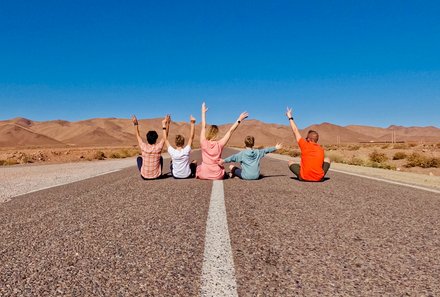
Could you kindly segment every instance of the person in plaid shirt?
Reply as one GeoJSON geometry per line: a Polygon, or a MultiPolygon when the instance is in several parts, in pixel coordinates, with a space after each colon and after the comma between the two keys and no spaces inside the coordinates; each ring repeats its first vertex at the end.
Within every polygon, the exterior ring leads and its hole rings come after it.
{"type": "MultiPolygon", "coordinates": [[[[135,127],[136,131],[137,140],[142,153],[142,157],[139,156],[137,159],[137,163],[141,176],[145,180],[156,179],[161,177],[162,175],[163,159],[161,155],[162,150],[164,145],[164,138],[157,144],[158,135],[156,131],[150,130],[146,135],[147,143],[143,142],[143,141],[140,135],[138,121],[135,115],[132,116],[132,121],[135,127]]],[[[169,114],[164,118],[165,124],[162,129],[166,131],[166,135],[168,135],[169,127],[171,119],[169,114]]]]}

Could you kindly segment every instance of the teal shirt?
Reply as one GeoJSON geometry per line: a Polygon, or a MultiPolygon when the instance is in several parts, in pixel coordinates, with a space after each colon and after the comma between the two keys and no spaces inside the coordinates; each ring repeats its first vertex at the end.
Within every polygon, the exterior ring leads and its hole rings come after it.
{"type": "Polygon", "coordinates": [[[277,149],[274,147],[268,147],[270,148],[258,149],[246,149],[225,159],[224,158],[225,163],[232,163],[230,162],[240,163],[242,171],[241,174],[243,179],[251,180],[259,178],[260,174],[260,161],[267,153],[271,153],[277,149]]]}

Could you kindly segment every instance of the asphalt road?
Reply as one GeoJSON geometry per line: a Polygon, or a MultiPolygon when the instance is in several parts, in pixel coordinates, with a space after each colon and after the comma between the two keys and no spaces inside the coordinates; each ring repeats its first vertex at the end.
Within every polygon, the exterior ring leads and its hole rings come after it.
{"type": "MultiPolygon", "coordinates": [[[[440,296],[440,195],[419,190],[332,172],[328,174],[329,179],[322,183],[305,183],[292,179],[284,161],[265,158],[262,164],[263,179],[257,181],[225,180],[223,184],[227,218],[238,296],[440,296]]],[[[166,179],[154,181],[142,181],[134,167],[114,173],[17,197],[6,203],[0,204],[0,296],[200,296],[205,244],[205,235],[212,188],[212,181],[166,179]]],[[[225,156],[233,151],[226,150],[225,156]]]]}

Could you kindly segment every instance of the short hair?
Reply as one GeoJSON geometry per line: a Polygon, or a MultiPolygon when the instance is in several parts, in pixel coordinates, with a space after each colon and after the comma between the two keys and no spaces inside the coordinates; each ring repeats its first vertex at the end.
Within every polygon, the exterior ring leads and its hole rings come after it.
{"type": "Polygon", "coordinates": [[[182,135],[178,134],[177,136],[176,134],[175,141],[175,145],[179,147],[182,147],[183,146],[185,142],[185,138],[182,135]]]}
{"type": "Polygon", "coordinates": [[[206,138],[207,140],[211,140],[215,138],[217,135],[219,131],[219,129],[217,125],[211,125],[208,130],[206,134],[206,138]]]}
{"type": "Polygon", "coordinates": [[[245,139],[245,146],[251,148],[253,147],[255,142],[255,138],[252,136],[246,136],[245,139]]]}
{"type": "Polygon", "coordinates": [[[147,142],[152,145],[155,144],[158,138],[158,135],[156,131],[152,130],[151,130],[146,134],[147,142]]]}
{"type": "Polygon", "coordinates": [[[309,140],[313,142],[317,143],[319,139],[319,134],[314,130],[309,130],[307,136],[307,140],[309,140]]]}

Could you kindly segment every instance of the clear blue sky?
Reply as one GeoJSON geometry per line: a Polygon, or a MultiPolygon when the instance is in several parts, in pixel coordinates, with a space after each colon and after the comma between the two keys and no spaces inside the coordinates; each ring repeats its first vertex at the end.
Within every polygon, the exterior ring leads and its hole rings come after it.
{"type": "Polygon", "coordinates": [[[141,118],[159,117],[170,112],[176,120],[186,120],[191,112],[200,120],[200,104],[205,99],[209,108],[208,123],[232,122],[242,110],[247,110],[253,118],[267,122],[288,124],[284,116],[285,106],[292,106],[300,128],[313,123],[330,122],[341,125],[358,124],[381,126],[396,124],[411,126],[440,125],[440,1],[275,1],[77,1],[58,0],[44,1],[1,0],[0,8],[0,120],[21,116],[36,120],[66,119],[78,120],[96,117],[128,117],[134,113],[141,118]]]}

